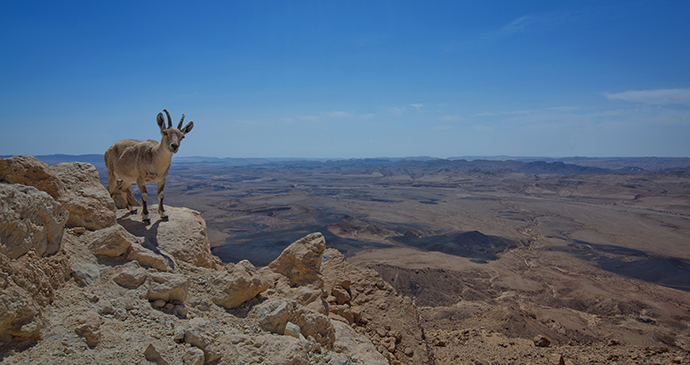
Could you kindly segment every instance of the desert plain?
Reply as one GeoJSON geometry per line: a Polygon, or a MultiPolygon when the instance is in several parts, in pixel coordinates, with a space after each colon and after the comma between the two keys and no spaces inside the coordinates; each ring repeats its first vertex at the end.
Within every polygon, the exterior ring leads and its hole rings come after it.
{"type": "Polygon", "coordinates": [[[657,355],[658,363],[686,361],[690,345],[690,177],[686,159],[671,161],[660,159],[588,159],[560,162],[433,160],[249,161],[228,161],[187,158],[174,162],[166,187],[166,204],[199,210],[206,220],[213,253],[227,263],[248,259],[258,267],[270,263],[293,241],[312,232],[323,232],[328,246],[342,251],[353,264],[374,269],[402,295],[411,299],[418,309],[418,317],[437,363],[452,363],[484,358],[519,363],[532,362],[523,344],[531,345],[535,336],[544,336],[565,355],[581,362],[643,363],[657,355]]]}

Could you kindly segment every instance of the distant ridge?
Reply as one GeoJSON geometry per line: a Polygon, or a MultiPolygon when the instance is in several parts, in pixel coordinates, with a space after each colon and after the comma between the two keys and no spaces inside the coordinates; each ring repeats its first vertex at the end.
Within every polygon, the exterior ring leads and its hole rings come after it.
{"type": "MultiPolygon", "coordinates": [[[[172,164],[180,166],[197,164],[206,165],[249,166],[260,166],[271,165],[282,166],[289,165],[297,167],[358,166],[371,168],[380,165],[392,165],[403,166],[407,164],[454,168],[466,171],[472,170],[493,171],[505,170],[536,174],[598,174],[612,172],[622,172],[686,170],[690,169],[690,158],[684,157],[607,157],[603,158],[587,157],[564,157],[560,158],[542,157],[515,157],[501,155],[497,156],[468,156],[443,159],[426,156],[417,156],[389,158],[384,157],[359,159],[294,158],[225,158],[198,156],[173,158],[172,164]]],[[[56,154],[54,155],[38,155],[34,157],[51,165],[64,162],[87,162],[92,164],[100,171],[106,171],[102,155],[98,154],[74,155],[56,154]]],[[[7,155],[0,158],[11,157],[7,155]]]]}

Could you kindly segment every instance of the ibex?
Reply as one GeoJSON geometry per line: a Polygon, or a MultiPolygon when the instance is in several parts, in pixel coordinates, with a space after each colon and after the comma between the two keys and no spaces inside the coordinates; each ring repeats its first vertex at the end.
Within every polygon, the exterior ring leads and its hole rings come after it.
{"type": "Polygon", "coordinates": [[[112,197],[118,189],[125,202],[130,213],[134,214],[138,211],[131,206],[127,199],[126,194],[131,185],[137,183],[143,202],[142,221],[147,224],[151,222],[147,206],[148,196],[145,183],[157,182],[158,209],[162,221],[167,221],[168,217],[164,210],[163,201],[164,196],[163,192],[167,176],[171,163],[172,155],[178,151],[180,143],[184,136],[192,130],[194,122],[190,122],[183,128],[184,113],[177,127],[173,129],[170,114],[164,109],[168,122],[167,129],[162,113],[157,114],[157,121],[162,137],[160,144],[154,140],[141,141],[130,139],[116,142],[105,152],[104,157],[108,173],[108,189],[112,197]]]}

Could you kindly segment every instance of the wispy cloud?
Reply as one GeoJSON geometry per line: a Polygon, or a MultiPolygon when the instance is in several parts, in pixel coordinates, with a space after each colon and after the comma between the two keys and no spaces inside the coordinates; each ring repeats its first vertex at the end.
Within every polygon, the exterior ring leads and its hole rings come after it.
{"type": "Polygon", "coordinates": [[[523,32],[530,26],[538,22],[540,18],[532,15],[525,15],[527,16],[522,16],[505,25],[498,30],[487,34],[486,36],[489,38],[505,38],[513,35],[519,33],[523,32]]]}
{"type": "Polygon", "coordinates": [[[439,120],[446,122],[455,122],[463,120],[463,119],[460,115],[456,114],[452,115],[449,114],[439,117],[439,120]]]}
{"type": "Polygon", "coordinates": [[[423,108],[423,104],[411,104],[409,105],[417,109],[417,111],[422,111],[420,110],[422,106],[423,108]]]}
{"type": "Polygon", "coordinates": [[[393,108],[389,108],[388,110],[391,115],[396,117],[400,117],[403,113],[406,108],[399,108],[395,107],[393,108]]]}
{"type": "Polygon", "coordinates": [[[610,100],[618,100],[637,103],[660,105],[690,105],[690,89],[658,89],[654,90],[631,90],[619,93],[610,93],[606,92],[602,94],[610,100]]]}
{"type": "Polygon", "coordinates": [[[322,119],[318,116],[314,115],[305,115],[301,116],[298,116],[297,118],[304,121],[313,122],[317,122],[321,120],[322,119]]]}
{"type": "Polygon", "coordinates": [[[338,118],[342,119],[345,118],[349,119],[354,117],[351,113],[342,111],[332,111],[334,112],[329,112],[323,113],[323,116],[327,118],[338,118]]]}

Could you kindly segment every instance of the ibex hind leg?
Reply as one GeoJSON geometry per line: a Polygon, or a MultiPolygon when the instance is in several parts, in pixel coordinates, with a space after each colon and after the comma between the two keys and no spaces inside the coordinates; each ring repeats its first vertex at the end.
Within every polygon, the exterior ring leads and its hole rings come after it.
{"type": "Polygon", "coordinates": [[[123,200],[125,202],[126,208],[130,213],[131,214],[135,214],[137,213],[137,209],[133,207],[130,203],[128,198],[128,194],[127,194],[132,184],[131,183],[127,184],[122,180],[117,180],[117,189],[120,193],[123,200]]]}
{"type": "Polygon", "coordinates": [[[146,188],[146,186],[143,180],[139,180],[137,184],[141,193],[142,203],[143,208],[142,209],[142,221],[146,224],[150,224],[151,220],[149,216],[149,213],[147,204],[148,200],[148,196],[146,188]]]}
{"type": "Polygon", "coordinates": [[[163,191],[165,184],[164,182],[158,184],[158,192],[157,196],[158,200],[158,206],[159,214],[161,218],[162,221],[169,221],[169,218],[167,213],[165,212],[163,203],[164,195],[163,191]]]}

